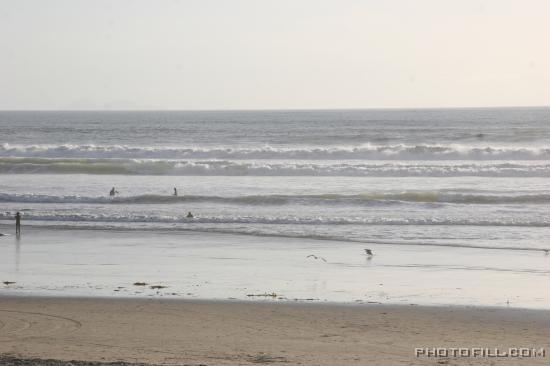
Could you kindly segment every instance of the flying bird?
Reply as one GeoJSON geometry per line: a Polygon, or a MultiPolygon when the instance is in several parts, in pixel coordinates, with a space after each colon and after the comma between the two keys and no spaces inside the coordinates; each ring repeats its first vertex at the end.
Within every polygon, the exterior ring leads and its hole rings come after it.
{"type": "Polygon", "coordinates": [[[367,256],[372,257],[374,255],[372,251],[369,249],[364,249],[367,256]]]}
{"type": "Polygon", "coordinates": [[[309,255],[305,258],[309,258],[311,257],[317,260],[317,259],[321,259],[322,261],[327,262],[325,258],[311,254],[312,255],[309,255]]]}

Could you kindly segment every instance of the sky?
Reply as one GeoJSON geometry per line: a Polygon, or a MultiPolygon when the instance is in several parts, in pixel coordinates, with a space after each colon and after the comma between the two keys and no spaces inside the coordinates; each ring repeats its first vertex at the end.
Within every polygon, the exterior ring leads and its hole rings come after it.
{"type": "Polygon", "coordinates": [[[4,110],[253,109],[397,108],[514,106],[550,106],[550,1],[538,0],[183,0],[0,0],[0,109],[4,110]]]}

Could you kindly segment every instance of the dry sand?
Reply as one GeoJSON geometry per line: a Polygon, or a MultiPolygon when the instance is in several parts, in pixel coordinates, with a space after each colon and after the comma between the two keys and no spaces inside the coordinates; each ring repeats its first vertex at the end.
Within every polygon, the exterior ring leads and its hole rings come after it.
{"type": "MultiPolygon", "coordinates": [[[[1,297],[0,302],[0,351],[2,364],[17,364],[17,360],[9,357],[112,362],[117,361],[188,365],[246,365],[261,364],[320,365],[549,365],[550,356],[535,358],[431,358],[414,356],[414,347],[497,347],[503,351],[511,347],[543,347],[550,352],[550,312],[516,309],[359,305],[355,306],[311,304],[212,302],[164,300],[42,298],[1,297]]],[[[41,364],[35,360],[18,364],[41,364]]]]}

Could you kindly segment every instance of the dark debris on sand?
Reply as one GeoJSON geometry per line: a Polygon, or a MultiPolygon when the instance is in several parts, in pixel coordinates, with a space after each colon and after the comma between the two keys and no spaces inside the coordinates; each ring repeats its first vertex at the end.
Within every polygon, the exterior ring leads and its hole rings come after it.
{"type": "Polygon", "coordinates": [[[286,363],[288,362],[286,358],[284,357],[272,356],[262,353],[260,353],[256,355],[248,355],[248,360],[253,363],[272,363],[279,362],[286,363]]]}
{"type": "MultiPolygon", "coordinates": [[[[156,366],[158,365],[139,363],[115,362],[104,362],[82,361],[65,361],[49,359],[29,358],[19,358],[11,356],[0,355],[0,365],[5,366],[156,366]]],[[[208,366],[204,364],[183,364],[180,366],[208,366]]]]}
{"type": "Polygon", "coordinates": [[[162,289],[167,288],[167,286],[159,285],[153,285],[149,287],[152,289],[162,289]]]}

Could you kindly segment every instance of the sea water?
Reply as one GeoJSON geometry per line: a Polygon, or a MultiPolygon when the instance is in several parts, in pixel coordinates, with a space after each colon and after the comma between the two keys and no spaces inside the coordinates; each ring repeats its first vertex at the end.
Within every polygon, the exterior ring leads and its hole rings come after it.
{"type": "MultiPolygon", "coordinates": [[[[332,278],[339,277],[336,262],[352,264],[354,256],[365,262],[363,248],[378,248],[367,269],[384,262],[381,257],[386,249],[394,257],[407,253],[406,260],[398,259],[404,276],[418,268],[435,277],[458,271],[488,275],[505,271],[518,276],[533,273],[532,281],[547,283],[550,276],[550,258],[544,254],[550,247],[550,108],[488,108],[478,109],[275,111],[251,111],[43,112],[0,112],[0,223],[6,233],[16,211],[22,212],[24,226],[58,231],[79,229],[91,232],[126,232],[128,237],[172,233],[217,238],[216,251],[240,235],[257,240],[254,248],[269,251],[280,246],[286,253],[299,252],[304,261],[312,241],[320,242],[333,259],[332,278]],[[437,248],[437,255],[422,258],[423,248],[437,248]],[[507,258],[486,265],[478,258],[507,258]],[[115,197],[108,196],[113,186],[119,192],[115,197]]],[[[103,233],[102,250],[110,245],[103,233]]],[[[336,297],[324,294],[329,300],[336,297]]]]}

